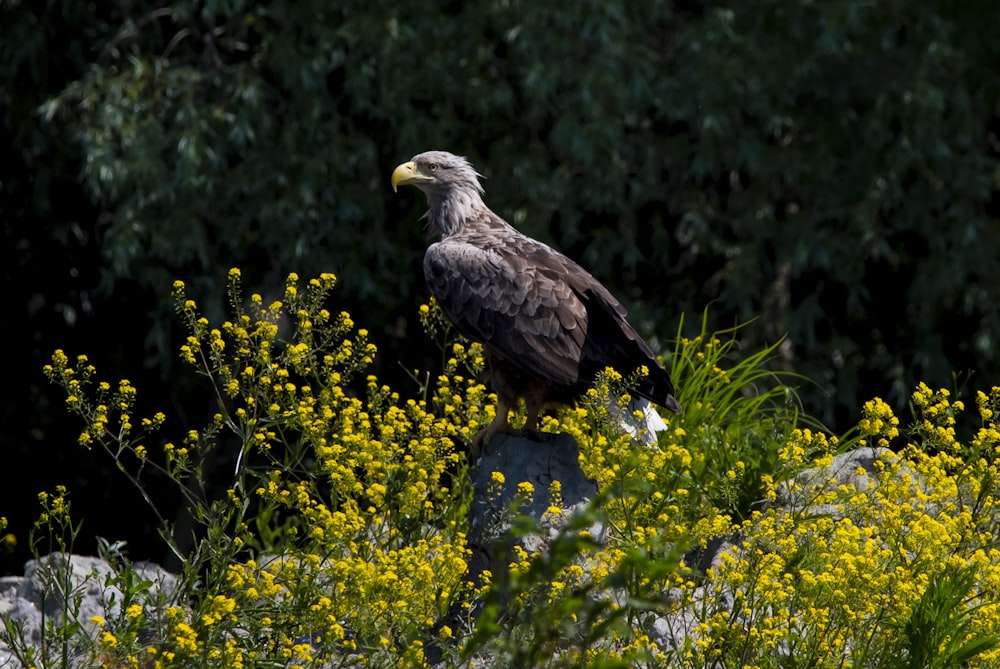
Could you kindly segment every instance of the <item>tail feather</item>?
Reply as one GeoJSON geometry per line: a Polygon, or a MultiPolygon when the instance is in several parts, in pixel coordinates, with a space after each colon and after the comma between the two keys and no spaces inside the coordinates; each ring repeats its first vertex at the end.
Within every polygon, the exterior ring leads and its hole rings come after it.
{"type": "Polygon", "coordinates": [[[652,404],[646,399],[642,397],[635,397],[630,402],[626,411],[613,399],[609,409],[609,413],[622,429],[634,439],[646,446],[655,445],[658,441],[657,432],[668,430],[668,426],[652,404]]]}
{"type": "Polygon", "coordinates": [[[682,407],[672,394],[667,394],[665,401],[661,404],[666,408],[675,413],[682,413],[682,407]]]}

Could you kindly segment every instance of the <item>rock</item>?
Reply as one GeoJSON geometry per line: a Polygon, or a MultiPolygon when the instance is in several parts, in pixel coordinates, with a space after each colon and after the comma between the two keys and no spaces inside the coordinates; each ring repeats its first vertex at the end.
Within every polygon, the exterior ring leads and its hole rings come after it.
{"type": "MultiPolygon", "coordinates": [[[[532,432],[529,436],[495,435],[489,451],[472,469],[473,499],[470,509],[470,526],[469,543],[474,553],[469,575],[475,578],[486,568],[496,573],[507,566],[496,562],[508,555],[513,543],[509,536],[513,518],[510,507],[522,482],[530,483],[533,489],[532,498],[517,508],[516,513],[534,518],[541,532],[518,538],[516,542],[530,554],[544,549],[569,517],[586,508],[597,493],[596,483],[586,478],[579,465],[579,447],[571,435],[532,432]],[[558,514],[548,513],[552,503],[550,488],[553,481],[559,481],[562,512],[558,514]],[[502,473],[504,481],[499,487],[494,483],[493,472],[502,473]]],[[[605,528],[598,523],[589,528],[591,533],[599,542],[605,535],[605,528]]]]}
{"type": "Polygon", "coordinates": [[[829,466],[806,469],[793,478],[778,485],[776,505],[784,507],[791,512],[805,512],[816,515],[838,515],[836,505],[830,504],[815,505],[811,503],[818,493],[836,490],[842,486],[847,486],[858,492],[864,492],[877,483],[874,465],[876,461],[895,462],[897,455],[888,448],[862,447],[836,455],[829,466]]]}
{"type": "MultiPolygon", "coordinates": [[[[11,576],[0,579],[0,615],[18,622],[24,634],[24,641],[37,646],[42,641],[42,612],[48,624],[61,624],[64,613],[81,626],[81,634],[92,635],[97,627],[93,620],[94,616],[108,617],[116,614],[123,597],[121,590],[107,582],[114,576],[114,570],[107,561],[97,557],[70,554],[57,552],[25,563],[24,576],[18,577],[11,576]]],[[[141,578],[152,582],[150,595],[176,588],[176,578],[154,563],[140,562],[132,565],[141,578]]],[[[0,667],[17,667],[10,649],[0,641],[0,667]]]]}

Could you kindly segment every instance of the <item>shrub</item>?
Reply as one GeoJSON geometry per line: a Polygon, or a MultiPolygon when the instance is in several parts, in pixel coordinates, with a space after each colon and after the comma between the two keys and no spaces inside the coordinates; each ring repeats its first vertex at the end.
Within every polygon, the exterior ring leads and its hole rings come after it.
{"type": "MultiPolygon", "coordinates": [[[[128,381],[101,382],[86,357],[56,352],[44,372],[67,392],[67,407],[85,421],[79,444],[104,451],[140,491],[148,468],[173,480],[198,524],[192,551],[184,551],[164,519],[161,534],[182,562],[176,589],[153,591],[116,548],[106,545],[122,600],[105,615],[83,622],[69,595],[61,618],[46,623],[41,646],[30,644],[9,615],[0,635],[24,666],[68,667],[74,647],[106,667],[465,666],[476,656],[493,666],[738,667],[988,667],[1000,660],[1000,556],[995,547],[999,387],[976,397],[982,427],[964,443],[955,435],[966,406],[946,391],[919,386],[912,397],[917,419],[905,431],[884,401],[866,403],[858,429],[838,440],[799,415],[790,379],[763,371],[776,346],[739,356],[737,329],[723,332],[678,338],[670,360],[684,408],[652,449],[638,449],[606,421],[607,400],[627,401],[628,381],[608,370],[580,405],[545,417],[543,430],[570,433],[580,445],[580,466],[600,490],[588,508],[549,532],[546,551],[513,550],[506,572],[469,579],[467,441],[494,416],[495,399],[477,379],[484,362],[480,346],[455,340],[433,303],[420,309],[425,328],[442,342],[442,372],[407,399],[364,372],[376,351],[348,314],[326,308],[335,280],[329,273],[304,282],[289,275],[283,300],[266,305],[256,293],[244,300],[239,270],[229,271],[230,319],[214,328],[176,282],[176,306],[190,333],[180,356],[204,375],[218,397],[218,411],[208,425],[171,442],[157,436],[168,418],[134,416],[137,391],[128,381]],[[868,448],[875,464],[848,483],[832,480],[826,469],[840,451],[868,448]],[[234,467],[230,485],[217,490],[205,485],[205,463],[221,453],[234,467]]],[[[70,551],[80,525],[71,520],[66,490],[42,495],[43,509],[31,540],[38,551],[70,551]]],[[[559,481],[548,491],[554,501],[543,524],[561,515],[559,481]]],[[[521,518],[514,533],[538,533],[538,524],[521,518]]]]}

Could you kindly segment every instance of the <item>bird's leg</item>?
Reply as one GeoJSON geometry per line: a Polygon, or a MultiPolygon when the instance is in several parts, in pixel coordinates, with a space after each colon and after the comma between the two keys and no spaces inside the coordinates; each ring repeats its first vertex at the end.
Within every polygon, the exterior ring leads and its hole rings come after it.
{"type": "Polygon", "coordinates": [[[538,425],[539,417],[546,406],[547,387],[544,383],[536,382],[530,385],[524,396],[524,404],[526,417],[522,432],[526,436],[539,431],[538,425]]]}
{"type": "Polygon", "coordinates": [[[528,432],[537,432],[538,419],[541,412],[542,406],[539,404],[535,404],[526,402],[525,411],[526,409],[526,419],[523,427],[523,431],[528,432]]]}
{"type": "Polygon", "coordinates": [[[498,398],[495,417],[487,427],[479,431],[473,439],[471,449],[471,457],[474,460],[484,453],[493,437],[499,432],[511,433],[512,429],[509,424],[510,405],[498,398]]]}

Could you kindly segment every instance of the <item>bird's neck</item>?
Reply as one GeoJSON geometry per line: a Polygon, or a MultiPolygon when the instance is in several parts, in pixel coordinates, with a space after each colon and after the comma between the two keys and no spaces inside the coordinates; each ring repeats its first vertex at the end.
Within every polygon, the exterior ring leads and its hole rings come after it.
{"type": "Polygon", "coordinates": [[[488,214],[489,210],[478,193],[470,190],[457,190],[445,193],[428,193],[428,200],[429,209],[428,214],[431,229],[442,238],[450,236],[460,231],[472,222],[485,218],[484,214],[488,214]]]}

